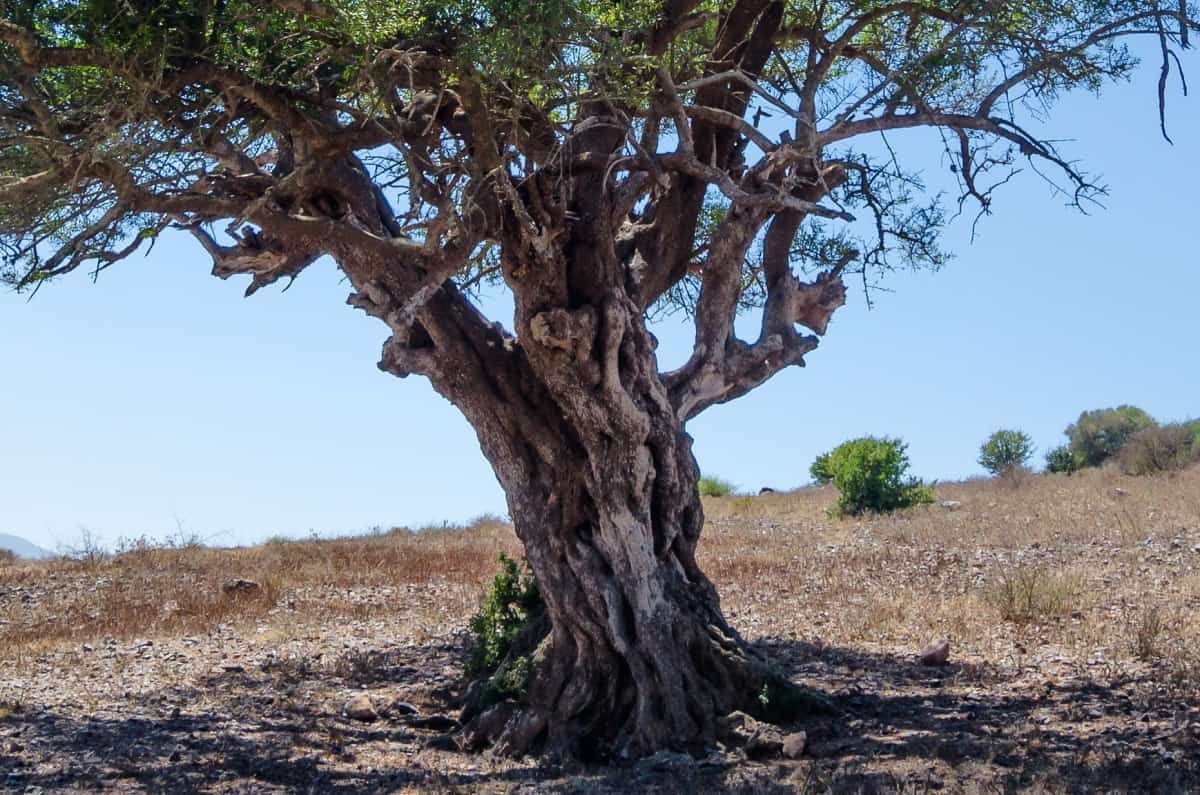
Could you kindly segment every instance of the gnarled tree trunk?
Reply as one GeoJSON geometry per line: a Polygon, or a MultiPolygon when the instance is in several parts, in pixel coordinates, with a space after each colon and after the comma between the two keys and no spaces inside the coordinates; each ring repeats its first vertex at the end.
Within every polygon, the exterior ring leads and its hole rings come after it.
{"type": "Polygon", "coordinates": [[[619,292],[573,310],[556,309],[530,316],[529,389],[522,404],[496,400],[479,408],[496,416],[496,422],[476,422],[483,445],[508,495],[509,509],[546,603],[552,629],[536,655],[527,708],[506,723],[494,739],[508,752],[521,752],[540,739],[576,752],[638,755],[667,747],[701,747],[715,738],[718,717],[753,703],[767,673],[721,616],[717,593],[697,565],[695,554],[703,519],[690,441],[658,375],[652,340],[635,305],[619,292]]]}

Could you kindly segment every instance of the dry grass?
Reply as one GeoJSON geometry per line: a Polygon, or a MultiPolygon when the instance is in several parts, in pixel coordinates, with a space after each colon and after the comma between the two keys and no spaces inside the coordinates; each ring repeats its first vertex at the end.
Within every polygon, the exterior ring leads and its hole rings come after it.
{"type": "MultiPolygon", "coordinates": [[[[892,515],[834,521],[825,514],[837,495],[830,488],[706,500],[708,526],[701,547],[702,563],[721,591],[730,620],[749,636],[799,639],[858,648],[918,648],[934,636],[949,636],[956,645],[985,659],[1004,659],[1016,647],[1052,645],[1081,662],[1099,651],[1112,658],[1171,659],[1180,679],[1193,678],[1200,664],[1187,650],[1200,648],[1200,579],[1195,566],[1177,566],[1161,554],[1178,536],[1190,534],[1185,556],[1200,538],[1200,467],[1168,475],[1134,479],[1110,470],[1025,478],[1021,483],[983,480],[937,485],[938,499],[962,503],[952,510],[935,504],[892,515]]],[[[101,559],[0,565],[0,594],[19,588],[46,591],[28,605],[20,598],[0,599],[0,658],[68,642],[204,632],[217,625],[245,621],[285,634],[293,624],[385,618],[412,635],[426,621],[451,619],[465,624],[502,551],[515,555],[520,549],[510,527],[492,518],[468,525],[327,541],[277,541],[246,549],[138,548],[101,559]],[[230,599],[219,588],[229,577],[245,577],[264,585],[256,596],[230,599]],[[437,599],[421,601],[425,586],[436,586],[437,599]]]]}
{"type": "Polygon", "coordinates": [[[282,605],[310,620],[323,621],[344,617],[355,619],[404,611],[410,606],[401,597],[389,604],[384,597],[398,589],[442,581],[453,585],[461,600],[446,606],[460,610],[489,577],[501,550],[514,555],[518,548],[509,526],[488,517],[464,527],[442,527],[414,532],[399,530],[359,538],[297,541],[276,540],[257,547],[224,549],[198,547],[158,548],[141,543],[115,555],[89,554],[73,559],[0,566],[0,594],[20,588],[31,594],[31,599],[0,599],[0,655],[47,648],[62,642],[202,633],[228,621],[268,619],[282,605]],[[262,588],[249,595],[225,595],[220,586],[234,577],[256,581],[262,588]]]}

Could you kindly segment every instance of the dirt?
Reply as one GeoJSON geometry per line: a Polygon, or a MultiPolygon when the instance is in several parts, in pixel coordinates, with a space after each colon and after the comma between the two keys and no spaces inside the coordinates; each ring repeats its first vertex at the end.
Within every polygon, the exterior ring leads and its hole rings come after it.
{"type": "MultiPolygon", "coordinates": [[[[813,528],[765,502],[759,516],[712,510],[710,563],[734,624],[791,678],[827,697],[836,713],[809,716],[786,729],[807,731],[808,741],[800,758],[747,759],[742,750],[715,745],[699,758],[667,753],[644,760],[590,766],[544,756],[513,760],[457,750],[455,720],[469,611],[441,591],[460,587],[428,572],[422,585],[288,588],[268,612],[185,636],[105,637],[0,651],[0,790],[31,793],[98,790],[140,792],[991,792],[1200,791],[1200,670],[1187,655],[1200,604],[1200,524],[1114,536],[1086,534],[995,548],[963,540],[896,539],[892,528],[857,524],[807,544],[786,578],[744,568],[753,537],[771,538],[775,557],[800,546],[813,528]],[[1004,620],[979,597],[1014,560],[1047,571],[1078,570],[1089,574],[1087,592],[1028,622],[1004,620]],[[1133,593],[1159,597],[1168,618],[1156,653],[1130,652],[1133,593]],[[331,619],[305,606],[333,600],[382,608],[331,619]],[[919,653],[938,634],[951,637],[947,665],[922,665],[919,653]],[[880,617],[873,589],[894,595],[894,611],[880,617]],[[859,571],[865,586],[834,573],[859,571]],[[938,615],[972,610],[957,623],[938,615]]],[[[0,576],[0,613],[18,621],[69,598],[85,600],[99,577],[89,567],[59,567],[39,578],[0,576]]]]}

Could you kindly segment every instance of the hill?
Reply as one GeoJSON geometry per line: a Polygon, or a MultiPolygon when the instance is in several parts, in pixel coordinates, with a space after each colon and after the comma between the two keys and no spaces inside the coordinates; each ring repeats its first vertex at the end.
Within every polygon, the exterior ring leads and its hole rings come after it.
{"type": "Polygon", "coordinates": [[[1011,483],[987,480],[937,485],[939,503],[895,515],[836,521],[824,514],[836,497],[830,489],[708,499],[701,562],[719,588],[729,620],[788,676],[821,694],[837,713],[806,718],[786,730],[808,732],[801,757],[748,759],[740,749],[714,744],[706,756],[662,755],[642,763],[592,767],[535,757],[512,761],[465,752],[456,745],[465,630],[500,554],[520,551],[511,526],[487,519],[466,527],[322,541],[279,541],[248,549],[136,549],[106,560],[0,564],[0,740],[8,788],[60,791],[83,789],[211,791],[590,792],[662,791],[821,792],[1200,791],[1200,523],[1200,467],[1171,476],[1132,478],[1107,469],[1011,483]],[[949,664],[924,667],[916,655],[933,638],[950,638],[949,664]],[[222,584],[234,577],[258,583],[225,593],[222,584]]]}
{"type": "Polygon", "coordinates": [[[42,559],[54,557],[54,553],[37,546],[23,538],[13,535],[0,533],[0,550],[9,550],[20,558],[29,559],[42,559]]]}

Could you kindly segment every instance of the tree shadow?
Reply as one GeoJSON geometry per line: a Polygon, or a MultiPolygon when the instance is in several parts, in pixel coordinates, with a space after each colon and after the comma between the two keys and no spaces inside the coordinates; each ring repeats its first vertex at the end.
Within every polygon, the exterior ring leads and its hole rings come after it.
{"type": "Polygon", "coordinates": [[[822,689],[840,713],[835,717],[799,722],[810,734],[809,756],[837,770],[836,790],[875,792],[926,786],[936,790],[950,778],[1007,792],[1040,783],[1055,791],[1200,791],[1200,694],[1182,695],[1145,678],[1129,677],[1111,680],[1031,678],[988,664],[953,663],[943,666],[922,666],[914,658],[791,640],[763,639],[753,645],[792,680],[822,689]]]}
{"type": "Polygon", "coordinates": [[[419,694],[420,715],[384,708],[376,722],[352,721],[330,705],[331,694],[343,692],[355,668],[233,671],[200,680],[188,688],[166,688],[89,714],[27,708],[0,720],[0,788],[20,791],[102,789],[190,792],[221,789],[328,793],[409,790],[610,792],[639,791],[826,791],[881,792],[973,786],[1005,792],[1047,782],[1056,790],[1196,791],[1200,786],[1197,736],[1188,726],[1168,735],[1165,727],[1188,708],[1173,694],[1136,691],[1137,682],[1097,683],[1076,680],[1030,690],[1027,681],[986,666],[949,665],[931,669],[901,657],[789,640],[764,639],[754,645],[792,678],[826,694],[838,711],[834,716],[807,716],[794,727],[809,732],[808,753],[803,759],[750,762],[730,753],[714,765],[675,760],[668,765],[583,766],[544,758],[514,763],[457,751],[448,740],[454,729],[448,721],[421,721],[422,717],[451,714],[457,693],[433,675],[457,657],[454,648],[430,644],[357,672],[381,693],[419,694]]]}

